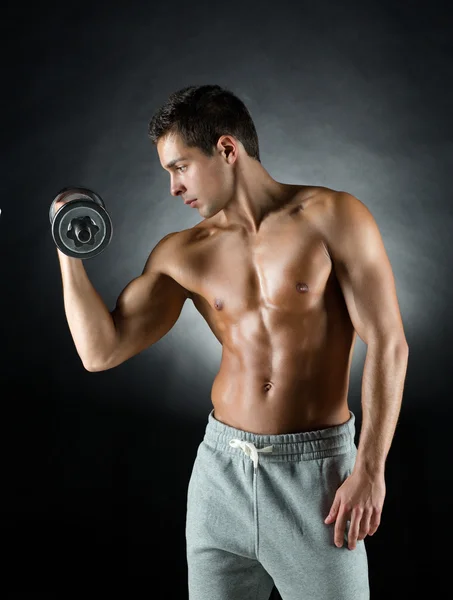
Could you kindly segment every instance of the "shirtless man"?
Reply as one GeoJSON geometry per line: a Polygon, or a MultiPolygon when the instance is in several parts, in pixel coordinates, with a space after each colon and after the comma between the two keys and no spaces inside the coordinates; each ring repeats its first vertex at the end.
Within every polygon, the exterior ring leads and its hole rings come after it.
{"type": "Polygon", "coordinates": [[[125,287],[111,313],[91,284],[80,260],[58,253],[62,272],[66,317],[80,358],[88,371],[112,369],[160,340],[175,324],[187,299],[192,301],[222,346],[221,366],[212,386],[212,406],[203,440],[198,449],[188,487],[186,537],[190,600],[267,600],[275,582],[283,600],[364,600],[369,598],[368,566],[364,538],[378,530],[385,496],[385,463],[399,415],[408,359],[408,351],[392,271],[375,219],[363,203],[349,193],[316,186],[285,184],[274,180],[261,164],[255,127],[247,108],[232,92],[218,86],[191,86],[173,94],[150,122],[149,135],[156,147],[161,165],[169,173],[171,194],[197,211],[204,219],[189,229],[168,234],[152,250],[142,274],[125,287]],[[354,444],[355,416],[348,408],[348,385],[356,333],[367,346],[362,389],[362,425],[358,447],[354,444]]]}

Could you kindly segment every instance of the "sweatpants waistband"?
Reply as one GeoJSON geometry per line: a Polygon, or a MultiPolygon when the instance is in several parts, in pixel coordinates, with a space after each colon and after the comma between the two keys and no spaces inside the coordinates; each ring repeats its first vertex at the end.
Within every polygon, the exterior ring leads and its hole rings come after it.
{"type": "Polygon", "coordinates": [[[346,453],[355,448],[354,438],[355,434],[355,414],[349,410],[350,417],[346,423],[317,430],[304,432],[279,434],[257,434],[232,427],[217,420],[214,416],[214,408],[209,414],[203,442],[215,450],[235,454],[243,452],[252,458],[256,469],[258,462],[258,452],[261,460],[275,462],[288,462],[331,457],[346,453]]]}

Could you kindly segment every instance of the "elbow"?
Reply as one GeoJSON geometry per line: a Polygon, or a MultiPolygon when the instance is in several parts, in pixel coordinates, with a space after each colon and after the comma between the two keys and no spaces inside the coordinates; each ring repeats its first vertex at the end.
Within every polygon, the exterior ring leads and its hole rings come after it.
{"type": "Polygon", "coordinates": [[[124,357],[121,358],[117,356],[115,357],[112,356],[108,359],[101,361],[83,362],[83,365],[86,370],[90,372],[97,372],[106,371],[116,367],[125,361],[124,357]]]}
{"type": "Polygon", "coordinates": [[[400,341],[398,345],[399,348],[402,353],[408,355],[409,353],[409,347],[407,343],[406,339],[404,339],[400,341]]]}
{"type": "Polygon", "coordinates": [[[99,361],[89,361],[85,360],[85,362],[82,358],[82,363],[84,368],[89,372],[99,372],[107,370],[111,367],[105,362],[99,361]]]}
{"type": "Polygon", "coordinates": [[[409,359],[409,348],[407,343],[404,339],[397,342],[395,342],[392,346],[395,358],[403,364],[407,364],[409,359]]]}
{"type": "Polygon", "coordinates": [[[83,362],[83,365],[86,371],[87,370],[89,372],[98,372],[102,371],[107,370],[104,366],[96,365],[83,362]]]}
{"type": "Polygon", "coordinates": [[[384,339],[376,337],[366,345],[376,348],[380,348],[391,352],[401,356],[408,356],[409,352],[409,347],[405,338],[401,338],[389,337],[384,339]]]}
{"type": "Polygon", "coordinates": [[[409,348],[406,340],[403,338],[404,339],[400,339],[394,340],[395,341],[389,343],[389,347],[390,347],[399,355],[403,356],[407,356],[409,352],[409,348]]]}

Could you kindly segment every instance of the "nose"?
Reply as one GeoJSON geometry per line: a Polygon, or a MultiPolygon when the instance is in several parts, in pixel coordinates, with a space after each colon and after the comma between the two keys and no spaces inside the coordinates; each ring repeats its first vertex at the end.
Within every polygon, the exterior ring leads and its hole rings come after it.
{"type": "Polygon", "coordinates": [[[174,183],[172,182],[170,186],[170,191],[172,196],[178,196],[182,194],[184,189],[186,189],[179,183],[174,183]]]}

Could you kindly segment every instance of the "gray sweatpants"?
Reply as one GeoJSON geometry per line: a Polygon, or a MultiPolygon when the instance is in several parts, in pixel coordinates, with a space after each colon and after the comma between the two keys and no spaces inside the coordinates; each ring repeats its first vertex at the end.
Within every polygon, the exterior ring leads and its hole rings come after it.
{"type": "Polygon", "coordinates": [[[337,489],[352,471],[357,452],[354,440],[355,416],[350,410],[350,419],[344,424],[315,431],[276,435],[260,435],[230,427],[214,419],[214,408],[209,415],[204,437],[198,448],[187,491],[186,541],[189,600],[269,600],[274,582],[283,600],[369,600],[368,562],[364,540],[357,541],[355,550],[349,550],[347,544],[348,520],[343,546],[339,548],[334,545],[334,524],[323,523],[330,510],[337,489]]]}

